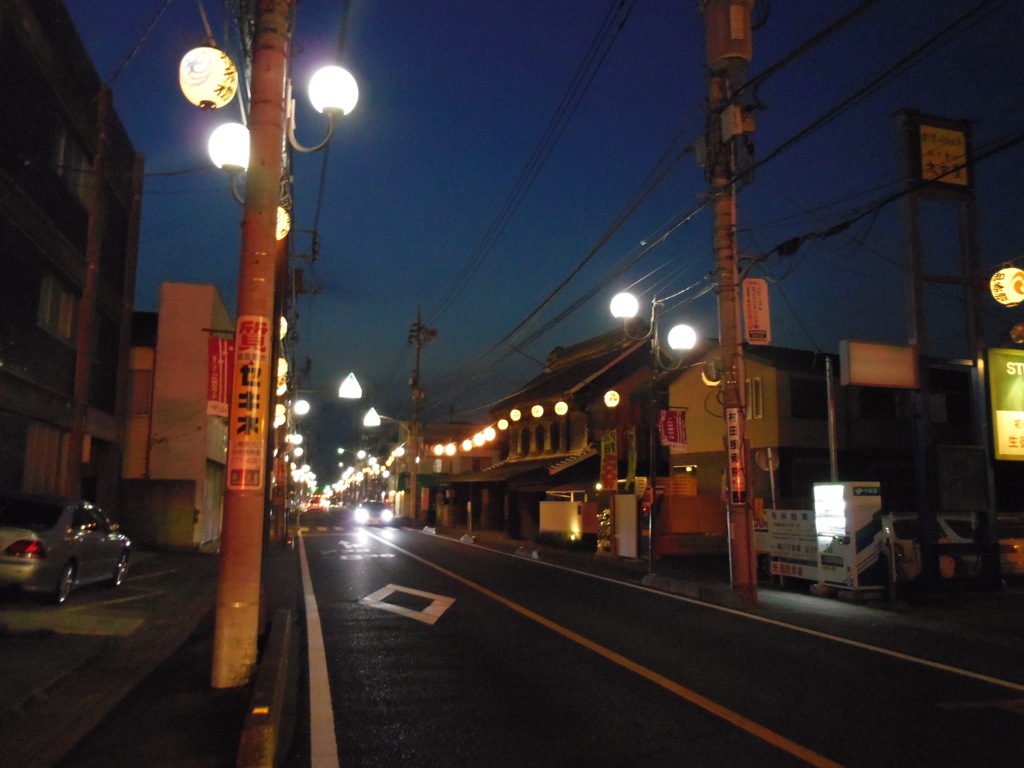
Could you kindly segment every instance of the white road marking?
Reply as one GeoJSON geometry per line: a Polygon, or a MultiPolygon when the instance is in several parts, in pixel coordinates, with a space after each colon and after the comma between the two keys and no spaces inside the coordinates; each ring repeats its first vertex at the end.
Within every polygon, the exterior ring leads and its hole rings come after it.
{"type": "Polygon", "coordinates": [[[390,584],[385,587],[361,599],[360,603],[370,607],[388,611],[432,625],[436,622],[455,601],[455,599],[410,588],[390,584]],[[387,597],[396,592],[410,594],[424,598],[432,601],[427,607],[420,611],[389,603],[383,602],[387,597]]]}
{"type": "Polygon", "coordinates": [[[310,730],[311,765],[320,768],[339,768],[338,752],[322,629],[308,565],[303,536],[299,533],[299,548],[306,617],[309,670],[310,730]]]}

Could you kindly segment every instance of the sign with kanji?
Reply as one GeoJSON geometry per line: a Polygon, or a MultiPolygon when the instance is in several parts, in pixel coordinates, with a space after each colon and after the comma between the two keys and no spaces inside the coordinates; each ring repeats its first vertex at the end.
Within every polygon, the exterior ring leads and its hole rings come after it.
{"type": "Polygon", "coordinates": [[[618,485],[618,463],[617,430],[613,429],[606,430],[601,439],[601,483],[603,488],[615,491],[618,485]]]}
{"type": "Polygon", "coordinates": [[[229,417],[229,403],[234,344],[233,340],[211,336],[208,340],[208,389],[206,414],[224,417],[229,417]]]}
{"type": "Polygon", "coordinates": [[[727,408],[725,413],[726,421],[726,441],[728,484],[731,503],[736,504],[743,504],[746,499],[746,478],[744,468],[744,453],[741,425],[742,414],[740,408],[727,408]]]}
{"type": "Polygon", "coordinates": [[[240,316],[236,324],[235,355],[228,436],[228,488],[238,490],[260,490],[264,487],[270,413],[272,348],[270,319],[256,316],[240,316]]]}
{"type": "Polygon", "coordinates": [[[990,395],[996,459],[1024,461],[1024,350],[1006,349],[990,349],[988,354],[990,395]]]}
{"type": "Polygon", "coordinates": [[[771,341],[771,330],[768,285],[766,280],[759,278],[746,278],[742,284],[743,306],[743,313],[745,324],[745,337],[749,344],[756,345],[768,345],[771,341]]]}
{"type": "Polygon", "coordinates": [[[687,440],[685,418],[685,412],[677,410],[659,410],[658,429],[662,444],[667,445],[672,453],[681,453],[687,451],[687,440]]]}
{"type": "Polygon", "coordinates": [[[919,127],[921,179],[925,181],[933,181],[945,184],[964,186],[968,185],[967,154],[967,138],[965,132],[921,123],[919,127]]]}

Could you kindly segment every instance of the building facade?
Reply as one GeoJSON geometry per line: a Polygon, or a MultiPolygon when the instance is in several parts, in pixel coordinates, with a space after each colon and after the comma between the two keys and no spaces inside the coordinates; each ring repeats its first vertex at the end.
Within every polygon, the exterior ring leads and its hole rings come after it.
{"type": "Polygon", "coordinates": [[[143,166],[113,108],[110,91],[100,81],[64,7],[58,0],[8,0],[0,5],[0,253],[5,278],[0,283],[0,486],[7,489],[84,496],[117,513],[128,352],[134,291],[143,166]]]}
{"type": "Polygon", "coordinates": [[[123,474],[125,501],[121,521],[139,543],[158,547],[197,548],[219,538],[222,511],[227,443],[227,357],[220,352],[221,342],[229,343],[234,325],[216,288],[210,284],[163,283],[158,313],[136,313],[131,356],[131,412],[127,420],[123,474]]]}

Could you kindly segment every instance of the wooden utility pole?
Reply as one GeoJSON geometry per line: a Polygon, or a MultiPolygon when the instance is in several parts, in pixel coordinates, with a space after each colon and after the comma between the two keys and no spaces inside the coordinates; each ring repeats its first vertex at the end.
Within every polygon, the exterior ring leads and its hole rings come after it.
{"type": "Polygon", "coordinates": [[[257,660],[257,654],[268,437],[272,428],[273,336],[276,331],[274,312],[277,209],[280,199],[285,131],[285,96],[286,64],[290,35],[290,0],[258,0],[251,81],[250,152],[243,215],[236,330],[236,347],[229,418],[228,465],[222,529],[212,672],[213,688],[237,687],[246,684],[257,660]]]}
{"type": "Polygon", "coordinates": [[[437,331],[422,323],[420,310],[418,310],[416,322],[411,326],[408,340],[414,347],[414,366],[410,383],[412,394],[413,415],[409,437],[413,454],[408,493],[412,494],[412,515],[414,520],[420,523],[420,504],[418,482],[418,475],[422,434],[421,414],[425,393],[420,382],[420,364],[422,347],[437,336],[437,331]]]}
{"type": "Polygon", "coordinates": [[[743,139],[744,115],[731,96],[752,56],[751,10],[754,0],[705,0],[702,8],[705,19],[707,65],[709,69],[709,97],[706,139],[707,163],[706,167],[713,204],[713,247],[719,292],[720,351],[723,373],[727,491],[731,581],[744,606],[757,604],[756,559],[753,543],[753,525],[749,496],[749,468],[745,421],[745,372],[741,330],[736,241],[736,197],[735,192],[736,144],[743,139]]]}

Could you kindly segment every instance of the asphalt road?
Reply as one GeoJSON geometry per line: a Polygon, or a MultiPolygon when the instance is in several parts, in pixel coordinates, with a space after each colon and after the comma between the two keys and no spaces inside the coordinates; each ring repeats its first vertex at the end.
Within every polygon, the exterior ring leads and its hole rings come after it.
{"type": "Polygon", "coordinates": [[[295,764],[354,766],[499,766],[550,765],[625,766],[778,766],[801,765],[886,766],[986,766],[1018,764],[1024,742],[1024,680],[1017,650],[962,638],[937,627],[906,626],[874,611],[842,615],[843,637],[830,634],[828,614],[810,616],[803,628],[487,550],[415,531],[386,529],[304,536],[302,544],[308,569],[307,622],[311,642],[309,731],[296,737],[311,745],[295,764]],[[320,622],[308,620],[313,599],[320,622]],[[322,655],[312,648],[322,632],[322,655]]]}

